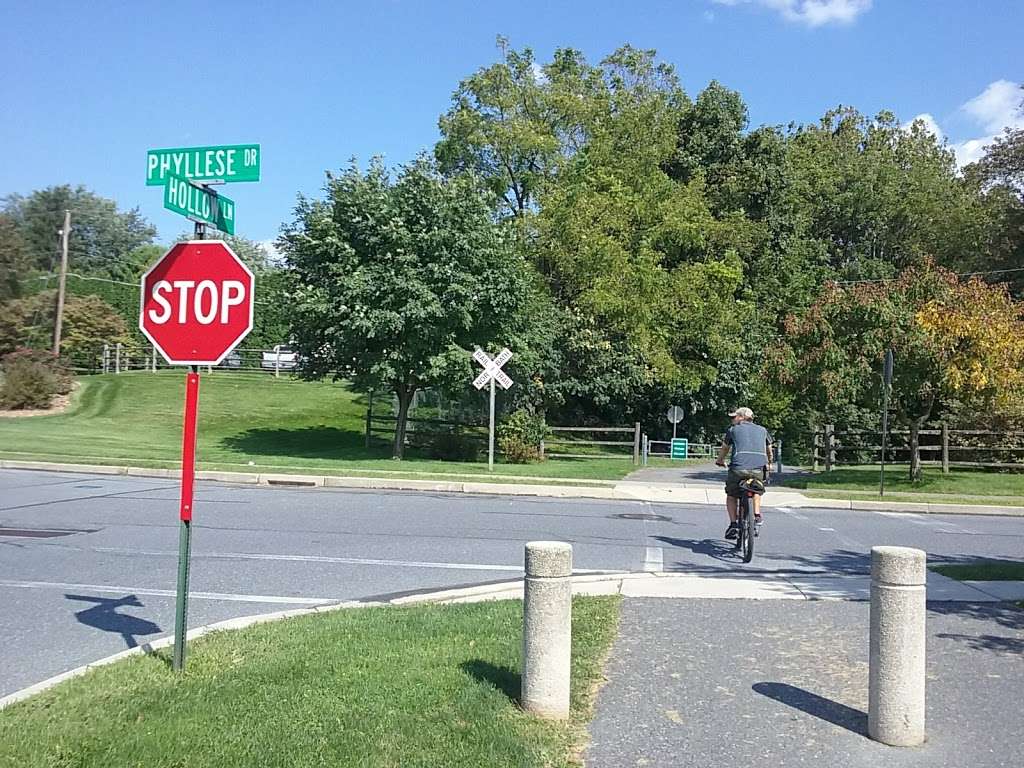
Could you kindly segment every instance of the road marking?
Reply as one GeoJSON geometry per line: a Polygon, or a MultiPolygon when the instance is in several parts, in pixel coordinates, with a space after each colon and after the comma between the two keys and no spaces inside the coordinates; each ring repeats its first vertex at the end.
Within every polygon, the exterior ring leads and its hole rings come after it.
{"type": "MultiPolygon", "coordinates": [[[[166,590],[110,585],[101,585],[57,582],[0,580],[0,586],[19,588],[46,588],[67,589],[116,594],[128,594],[165,597],[176,597],[175,590],[166,590]]],[[[250,595],[189,591],[189,598],[242,602],[313,605],[338,602],[338,598],[315,598],[284,596],[250,595]]]]}
{"type": "Polygon", "coordinates": [[[664,563],[663,560],[663,549],[660,547],[653,547],[647,546],[645,554],[645,558],[643,568],[644,572],[659,572],[663,570],[664,563]]]}
{"type": "MultiPolygon", "coordinates": [[[[329,563],[336,564],[459,570],[472,570],[523,573],[523,565],[506,565],[471,563],[452,563],[324,556],[221,552],[198,552],[192,551],[192,558],[268,561],[329,563]]],[[[92,551],[122,554],[173,557],[178,557],[177,551],[156,551],[95,547],[92,551]]],[[[609,569],[573,569],[573,574],[610,573],[609,569]]]]}
{"type": "Polygon", "coordinates": [[[830,527],[820,527],[819,530],[827,532],[835,532],[835,529],[830,527]]]}

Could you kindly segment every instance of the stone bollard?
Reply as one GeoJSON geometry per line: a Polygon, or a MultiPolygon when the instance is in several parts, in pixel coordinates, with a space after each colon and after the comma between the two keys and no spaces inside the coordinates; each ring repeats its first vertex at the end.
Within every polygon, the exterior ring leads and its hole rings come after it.
{"type": "Polygon", "coordinates": [[[926,553],[922,550],[902,547],[878,546],[871,549],[869,692],[868,734],[874,740],[893,746],[918,746],[925,740],[926,553]]]}
{"type": "Polygon", "coordinates": [[[572,548],[567,542],[529,542],[525,548],[525,572],[521,704],[524,710],[548,718],[566,718],[570,713],[571,596],[572,548]]]}

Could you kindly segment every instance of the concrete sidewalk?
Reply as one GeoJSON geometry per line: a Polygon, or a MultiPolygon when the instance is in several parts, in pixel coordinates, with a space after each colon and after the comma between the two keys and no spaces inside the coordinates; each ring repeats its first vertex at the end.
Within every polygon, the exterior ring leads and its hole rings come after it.
{"type": "Polygon", "coordinates": [[[662,598],[631,598],[624,601],[620,630],[605,671],[608,682],[599,694],[584,763],[589,768],[669,768],[839,766],[846,768],[997,768],[1024,765],[1024,711],[1019,704],[1024,678],[1024,611],[1005,604],[929,602],[927,618],[927,741],[922,747],[905,749],[884,746],[866,737],[869,605],[863,602],[840,601],[789,603],[742,600],[674,600],[662,598]]]}
{"type": "MultiPolygon", "coordinates": [[[[690,482],[651,482],[626,479],[621,481],[576,480],[591,485],[572,485],[569,479],[550,478],[547,482],[512,483],[491,481],[491,477],[483,477],[478,481],[465,481],[376,477],[348,477],[332,475],[235,472],[200,470],[195,473],[196,480],[240,484],[291,487],[319,487],[376,490],[404,490],[437,493],[460,493],[507,496],[527,496],[645,502],[661,504],[725,505],[724,483],[700,478],[690,482]]],[[[762,502],[767,508],[799,508],[905,512],[924,514],[954,514],[1011,516],[1024,517],[1024,507],[986,505],[810,498],[794,490],[770,487],[762,502]]],[[[125,466],[74,464],[0,459],[0,469],[14,469],[165,478],[180,478],[180,470],[125,466]]]]}

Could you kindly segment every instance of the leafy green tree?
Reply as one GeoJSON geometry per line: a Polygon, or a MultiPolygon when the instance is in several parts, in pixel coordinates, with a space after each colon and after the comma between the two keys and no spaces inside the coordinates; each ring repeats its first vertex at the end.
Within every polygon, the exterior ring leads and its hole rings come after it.
{"type": "Polygon", "coordinates": [[[359,388],[386,388],[395,394],[399,403],[393,456],[402,458],[409,406],[416,391],[426,387],[462,390],[471,378],[471,352],[475,345],[494,347],[508,343],[508,327],[513,325],[531,290],[528,266],[515,250],[509,229],[493,220],[489,197],[472,177],[441,178],[432,162],[422,158],[400,170],[393,181],[379,160],[373,162],[364,174],[354,164],[339,176],[328,176],[326,200],[299,199],[294,223],[285,229],[280,241],[289,272],[293,334],[309,376],[350,377],[359,388]]]}
{"type": "Polygon", "coordinates": [[[0,212],[0,302],[15,298],[22,293],[20,282],[28,277],[29,257],[27,248],[14,219],[0,212]]]}
{"type": "Polygon", "coordinates": [[[891,406],[898,422],[909,426],[911,456],[910,479],[919,480],[921,469],[917,448],[919,431],[937,408],[950,400],[972,403],[976,408],[996,407],[1019,398],[1024,388],[1024,304],[1012,301],[1004,286],[991,286],[977,279],[961,282],[956,275],[927,261],[903,271],[895,280],[848,285],[828,284],[808,311],[788,319],[786,339],[771,350],[765,367],[797,395],[829,416],[853,404],[867,409],[880,402],[880,366],[886,350],[894,350],[895,368],[891,406]]]}
{"type": "Polygon", "coordinates": [[[141,245],[150,243],[156,234],[156,229],[144,219],[137,209],[120,212],[115,202],[92,193],[84,187],[64,185],[35,191],[28,196],[12,195],[4,200],[4,213],[15,221],[28,250],[30,268],[50,272],[59,261],[59,230],[63,225],[65,209],[72,211],[72,225],[69,240],[69,269],[74,272],[102,275],[117,279],[127,279],[134,276],[127,256],[141,245]]]}

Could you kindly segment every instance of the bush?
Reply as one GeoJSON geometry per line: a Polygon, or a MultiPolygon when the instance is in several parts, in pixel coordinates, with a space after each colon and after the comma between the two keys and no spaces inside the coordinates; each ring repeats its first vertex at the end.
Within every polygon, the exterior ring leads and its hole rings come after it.
{"type": "Polygon", "coordinates": [[[465,435],[453,432],[440,432],[433,436],[430,442],[428,452],[431,458],[447,461],[459,461],[474,462],[479,458],[479,446],[465,435]]]}
{"type": "Polygon", "coordinates": [[[518,464],[529,463],[542,460],[540,449],[541,441],[545,439],[549,431],[543,416],[522,409],[513,413],[498,429],[498,445],[507,462],[518,464]]]}
{"type": "Polygon", "coordinates": [[[1,365],[3,372],[3,382],[0,386],[0,408],[10,409],[47,408],[56,394],[66,394],[71,391],[73,380],[70,373],[62,361],[51,353],[43,350],[21,349],[4,356],[1,365]]]}

